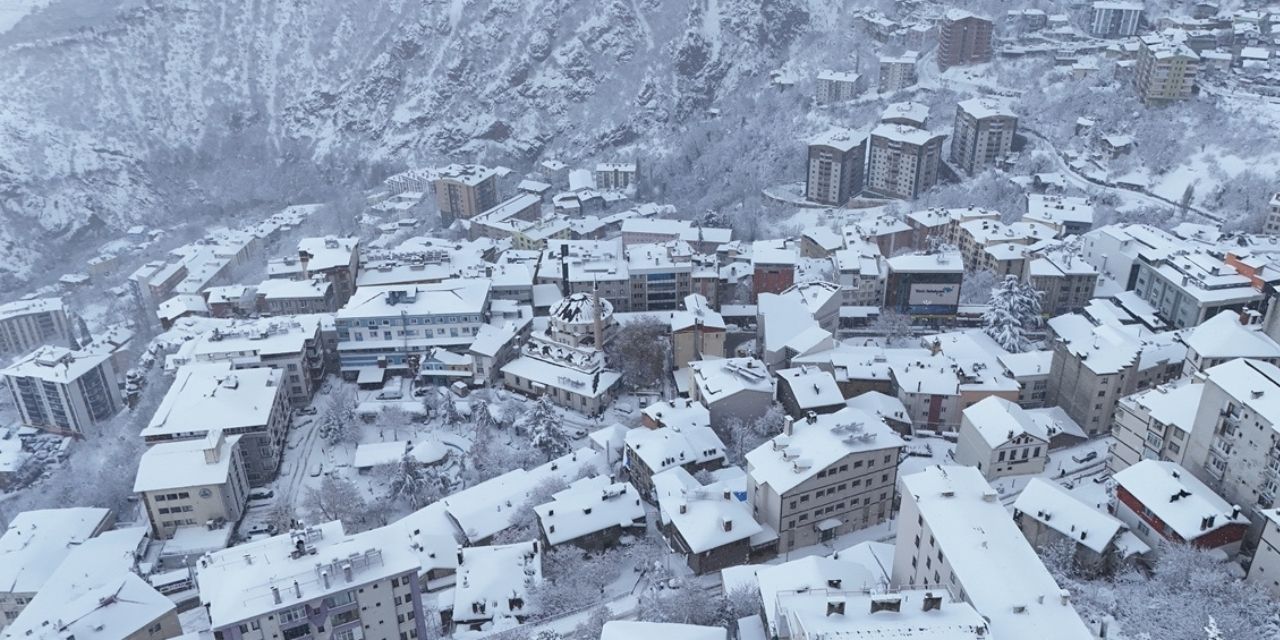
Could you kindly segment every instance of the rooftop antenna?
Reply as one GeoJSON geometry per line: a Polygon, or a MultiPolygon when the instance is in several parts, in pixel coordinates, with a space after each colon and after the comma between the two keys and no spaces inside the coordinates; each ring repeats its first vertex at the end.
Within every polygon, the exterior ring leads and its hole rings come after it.
{"type": "Polygon", "coordinates": [[[593,309],[593,328],[595,345],[597,349],[603,349],[603,345],[602,332],[603,334],[601,305],[598,293],[598,279],[593,277],[593,289],[592,293],[593,309]]]}

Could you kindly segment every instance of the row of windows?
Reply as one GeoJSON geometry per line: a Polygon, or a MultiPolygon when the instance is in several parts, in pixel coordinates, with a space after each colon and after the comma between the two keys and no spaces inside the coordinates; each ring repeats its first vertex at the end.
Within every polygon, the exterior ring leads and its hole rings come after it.
{"type": "Polygon", "coordinates": [[[177,492],[179,493],[160,494],[154,495],[154,500],[158,502],[169,500],[188,499],[190,496],[189,492],[177,492]]]}

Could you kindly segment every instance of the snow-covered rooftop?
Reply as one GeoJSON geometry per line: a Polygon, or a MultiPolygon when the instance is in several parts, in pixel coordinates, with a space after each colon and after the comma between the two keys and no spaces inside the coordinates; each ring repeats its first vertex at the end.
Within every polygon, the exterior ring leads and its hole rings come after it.
{"type": "Polygon", "coordinates": [[[1028,412],[1017,404],[996,396],[989,396],[963,410],[963,420],[970,424],[989,446],[993,449],[1006,443],[1015,438],[1024,434],[1047,443],[1049,438],[1039,423],[1036,422],[1028,412]]]}
{"type": "Polygon", "coordinates": [[[990,96],[985,96],[966,100],[957,103],[958,110],[968,114],[974,118],[979,119],[998,117],[1016,118],[1017,115],[1008,99],[990,96]]]}
{"type": "Polygon", "coordinates": [[[334,521],[252,542],[204,556],[195,567],[201,602],[205,605],[213,628],[218,629],[260,617],[271,612],[314,601],[357,586],[407,573],[417,575],[419,562],[402,530],[396,527],[385,527],[347,536],[340,522],[334,521]]]}
{"type": "Polygon", "coordinates": [[[1254,358],[1271,359],[1280,358],[1280,344],[1261,331],[1261,326],[1241,324],[1239,313],[1232,311],[1222,311],[1199,325],[1181,333],[1181,339],[1187,346],[1202,358],[1254,358]]]}
{"type": "Polygon", "coordinates": [[[642,460],[652,473],[656,474],[667,469],[688,464],[705,464],[725,457],[725,446],[713,429],[707,426],[672,425],[654,429],[642,428],[633,429],[626,434],[625,443],[628,450],[642,460]]]}
{"type": "Polygon", "coordinates": [[[19,377],[30,377],[56,384],[65,384],[72,383],[110,358],[110,353],[82,350],[76,352],[61,346],[44,345],[16,361],[8,367],[0,371],[0,375],[19,377]]]}
{"type": "Polygon", "coordinates": [[[230,480],[233,460],[241,435],[223,436],[221,431],[216,429],[209,432],[204,439],[158,443],[148,448],[141,457],[133,489],[137,493],[189,487],[198,487],[224,484],[230,480]]]}
{"type": "Polygon", "coordinates": [[[872,138],[882,138],[892,141],[921,146],[943,137],[943,135],[919,128],[898,124],[880,123],[871,131],[872,138]]]}
{"type": "Polygon", "coordinates": [[[762,530],[761,525],[753,518],[751,506],[740,498],[735,488],[719,481],[703,486],[683,468],[676,466],[654,475],[652,480],[662,520],[674,526],[693,554],[701,553],[749,538],[762,530]]]}
{"type": "Polygon", "coordinates": [[[773,379],[762,362],[752,358],[727,358],[716,360],[695,361],[688,363],[692,373],[692,383],[697,386],[704,403],[709,404],[744,391],[767,393],[772,394],[774,390],[773,379]]]}
{"type": "Polygon", "coordinates": [[[993,638],[1040,638],[1048,640],[1088,640],[1093,636],[998,499],[998,495],[976,468],[955,466],[935,467],[901,477],[902,490],[914,500],[966,596],[977,611],[989,620],[993,638]]]}
{"type": "Polygon", "coordinates": [[[222,429],[227,431],[265,426],[269,423],[273,408],[281,401],[281,385],[282,371],[269,368],[232,369],[230,363],[188,364],[179,369],[172,384],[148,425],[140,434],[144,438],[171,436],[200,435],[212,430],[222,429]]]}
{"type": "Polygon", "coordinates": [[[337,318],[342,319],[376,318],[392,316],[399,317],[403,314],[417,315],[437,315],[482,314],[489,297],[491,282],[485,279],[469,279],[430,284],[375,286],[359,288],[352,296],[348,304],[338,311],[337,318]]]}
{"type": "Polygon", "coordinates": [[[1027,483],[1013,505],[1016,513],[1021,512],[1021,517],[1031,518],[1101,555],[1124,529],[1124,525],[1116,518],[1083,503],[1055,482],[1036,477],[1027,483]]]}
{"type": "Polygon", "coordinates": [[[832,374],[815,366],[803,365],[796,367],[777,371],[776,375],[780,383],[785,382],[790,389],[799,409],[806,410],[843,404],[844,398],[832,374]]]}
{"type": "MultiPolygon", "coordinates": [[[[879,450],[895,450],[903,446],[903,441],[881,418],[861,410],[846,407],[831,414],[809,416],[793,423],[790,436],[785,433],[775,436],[746,455],[750,475],[758,485],[768,485],[779,494],[783,495],[845,457],[852,454],[879,450]]],[[[897,453],[892,451],[893,463],[897,462],[897,453]]]]}
{"type": "Polygon", "coordinates": [[[809,146],[825,146],[834,148],[842,152],[848,152],[865,143],[867,135],[850,129],[837,127],[826,131],[809,139],[809,146]]]}
{"type": "Polygon", "coordinates": [[[499,546],[460,547],[455,586],[452,621],[466,622],[527,616],[531,613],[527,606],[532,603],[528,590],[541,581],[541,550],[538,542],[533,541],[499,546]]]}
{"type": "Polygon", "coordinates": [[[1182,540],[1189,543],[1200,537],[1232,524],[1248,524],[1248,520],[1235,508],[1185,469],[1173,462],[1146,459],[1115,473],[1113,478],[1119,488],[1133,496],[1148,512],[1161,521],[1182,540]]]}
{"type": "Polygon", "coordinates": [[[108,509],[83,507],[25,511],[15,516],[0,539],[0,583],[6,592],[18,594],[38,592],[70,551],[89,539],[105,526],[111,514],[108,509]]]}
{"type": "Polygon", "coordinates": [[[533,507],[548,543],[554,546],[614,527],[630,528],[638,526],[643,527],[645,510],[637,491],[630,483],[611,483],[606,476],[597,476],[593,478],[578,480],[567,489],[556,494],[553,501],[533,507]]]}

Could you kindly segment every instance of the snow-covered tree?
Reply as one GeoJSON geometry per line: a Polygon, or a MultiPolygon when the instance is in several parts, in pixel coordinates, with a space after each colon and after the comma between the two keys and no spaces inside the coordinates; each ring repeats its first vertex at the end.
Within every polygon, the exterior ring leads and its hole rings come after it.
{"type": "Polygon", "coordinates": [[[628,389],[647,389],[661,384],[666,375],[669,350],[669,324],[653,316],[624,324],[605,347],[608,363],[620,372],[622,385],[628,389]]]}
{"type": "Polygon", "coordinates": [[[990,300],[993,290],[999,281],[995,273],[988,269],[982,269],[974,272],[965,274],[962,284],[960,295],[960,304],[985,304],[990,300]]]}
{"type": "Polygon", "coordinates": [[[562,420],[556,408],[548,396],[540,396],[522,422],[530,438],[531,444],[545,455],[546,459],[550,460],[565,454],[571,450],[571,442],[569,434],[564,431],[561,424],[562,420]]]}
{"type": "Polygon", "coordinates": [[[358,401],[354,388],[348,384],[341,383],[335,385],[331,392],[325,397],[320,417],[327,440],[330,444],[355,443],[359,442],[361,431],[357,413],[358,401]]]}
{"type": "Polygon", "coordinates": [[[722,436],[729,448],[731,459],[736,462],[742,462],[746,454],[774,436],[782,432],[786,416],[786,412],[780,404],[775,402],[761,416],[747,421],[736,417],[726,421],[722,436]]]}
{"type": "Polygon", "coordinates": [[[490,409],[490,404],[487,400],[480,398],[476,398],[471,401],[471,419],[476,431],[483,432],[489,431],[499,426],[495,417],[490,409]]]}
{"type": "Polygon", "coordinates": [[[311,513],[312,520],[319,522],[340,520],[348,532],[358,531],[364,528],[369,528],[367,524],[369,513],[368,505],[355,484],[344,478],[325,476],[322,480],[319,488],[307,487],[305,492],[304,505],[311,513]]]}
{"type": "Polygon", "coordinates": [[[436,393],[427,395],[434,395],[437,399],[437,406],[439,414],[445,426],[455,426],[462,422],[462,416],[453,394],[445,389],[441,388],[436,393]]]}
{"type": "Polygon", "coordinates": [[[873,333],[884,338],[886,346],[893,347],[906,346],[913,334],[910,315],[900,313],[895,310],[887,308],[881,308],[879,317],[868,326],[873,333]]]}
{"type": "Polygon", "coordinates": [[[534,510],[536,506],[550,502],[555,494],[568,488],[568,483],[558,477],[552,477],[544,480],[531,490],[520,506],[517,514],[512,520],[512,526],[496,534],[493,541],[494,544],[510,544],[537,538],[539,534],[539,526],[537,516],[534,510]]]}
{"type": "Polygon", "coordinates": [[[388,485],[390,499],[401,501],[416,510],[439,499],[447,494],[449,487],[445,479],[434,466],[425,464],[418,460],[411,453],[406,453],[397,464],[393,467],[388,485]]]}
{"type": "Polygon", "coordinates": [[[1021,282],[1015,275],[1007,275],[998,287],[992,290],[987,310],[983,315],[984,332],[1003,348],[1012,353],[1020,353],[1030,349],[1030,344],[1025,334],[1026,330],[1037,326],[1041,317],[1040,294],[1028,284],[1021,282]]]}

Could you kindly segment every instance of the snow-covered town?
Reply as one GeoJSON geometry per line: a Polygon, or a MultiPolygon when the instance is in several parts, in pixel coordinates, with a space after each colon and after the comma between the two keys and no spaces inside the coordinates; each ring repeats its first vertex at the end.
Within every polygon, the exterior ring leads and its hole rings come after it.
{"type": "Polygon", "coordinates": [[[626,0],[600,3],[468,0],[348,9],[42,0],[0,3],[0,403],[0,640],[902,640],[1278,640],[1280,629],[1280,8],[1262,0],[1017,2],[626,0]]]}

